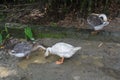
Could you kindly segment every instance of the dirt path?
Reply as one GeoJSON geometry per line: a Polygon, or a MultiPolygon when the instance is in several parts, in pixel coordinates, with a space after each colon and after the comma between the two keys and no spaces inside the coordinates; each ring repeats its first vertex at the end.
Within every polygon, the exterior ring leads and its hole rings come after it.
{"type": "Polygon", "coordinates": [[[0,80],[120,80],[120,49],[120,43],[107,42],[95,41],[91,41],[76,39],[52,39],[49,38],[45,39],[41,39],[40,42],[47,46],[51,46],[57,42],[61,42],[60,41],[64,42],[69,43],[75,46],[81,46],[82,48],[82,50],[78,51],[73,57],[69,59],[65,59],[65,62],[61,65],[56,65],[55,62],[59,57],[51,55],[46,59],[43,56],[44,50],[43,52],[37,51],[35,55],[31,55],[31,58],[28,60],[23,59],[23,60],[18,59],[14,57],[10,56],[6,53],[2,51],[0,51],[0,80]],[[22,64],[27,64],[26,67],[22,67],[25,66],[22,64]]]}

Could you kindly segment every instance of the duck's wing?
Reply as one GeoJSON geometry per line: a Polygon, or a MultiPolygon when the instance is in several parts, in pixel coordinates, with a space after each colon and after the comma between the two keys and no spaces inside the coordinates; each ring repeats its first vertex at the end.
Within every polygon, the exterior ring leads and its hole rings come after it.
{"type": "Polygon", "coordinates": [[[19,43],[15,45],[13,49],[15,54],[16,53],[22,52],[21,49],[22,51],[23,47],[21,43],[19,43]]]}
{"type": "Polygon", "coordinates": [[[101,18],[99,18],[99,16],[91,14],[92,15],[88,16],[87,20],[88,24],[92,26],[92,27],[97,26],[103,24],[103,22],[101,18]]]}
{"type": "Polygon", "coordinates": [[[70,52],[71,52],[71,51],[74,47],[73,46],[66,43],[57,43],[51,47],[51,53],[61,56],[62,55],[64,55],[70,52]]]}
{"type": "Polygon", "coordinates": [[[15,53],[27,53],[31,51],[32,47],[33,46],[27,43],[19,43],[15,45],[13,51],[14,49],[15,53]]]}
{"type": "Polygon", "coordinates": [[[66,43],[60,42],[62,43],[58,43],[53,46],[53,49],[55,49],[59,52],[68,52],[72,49],[75,48],[71,45],[66,43]]]}

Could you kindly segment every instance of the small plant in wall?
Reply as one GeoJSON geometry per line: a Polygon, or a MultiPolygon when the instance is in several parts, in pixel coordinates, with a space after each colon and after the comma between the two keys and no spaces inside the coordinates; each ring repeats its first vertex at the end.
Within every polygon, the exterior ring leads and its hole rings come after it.
{"type": "Polygon", "coordinates": [[[33,41],[34,40],[35,40],[33,36],[33,34],[31,28],[27,26],[27,27],[24,28],[24,32],[27,39],[28,38],[33,41]]]}
{"type": "Polygon", "coordinates": [[[10,35],[6,26],[5,27],[3,30],[0,30],[0,48],[4,47],[2,46],[6,39],[7,39],[11,36],[10,35]]]}

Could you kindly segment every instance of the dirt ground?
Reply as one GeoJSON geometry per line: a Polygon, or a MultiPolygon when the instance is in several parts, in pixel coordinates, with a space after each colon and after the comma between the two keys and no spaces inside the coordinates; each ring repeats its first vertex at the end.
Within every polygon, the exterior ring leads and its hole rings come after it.
{"type": "Polygon", "coordinates": [[[40,44],[43,44],[47,46],[51,46],[56,43],[59,42],[65,42],[71,44],[75,46],[80,46],[83,48],[77,52],[73,57],[69,59],[65,59],[64,63],[60,65],[55,64],[55,61],[60,58],[58,56],[50,55],[49,57],[45,58],[44,57],[44,52],[46,51],[41,50],[31,53],[31,55],[29,59],[28,60],[24,59],[19,59],[12,56],[1,50],[0,53],[0,80],[120,80],[120,43],[107,42],[95,41],[91,41],[76,39],[72,39],[68,38],[60,39],[45,38],[39,40],[40,44]]]}

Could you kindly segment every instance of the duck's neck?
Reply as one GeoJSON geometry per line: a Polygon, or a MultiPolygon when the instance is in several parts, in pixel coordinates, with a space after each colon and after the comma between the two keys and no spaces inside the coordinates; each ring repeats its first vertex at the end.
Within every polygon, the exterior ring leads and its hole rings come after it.
{"type": "Polygon", "coordinates": [[[49,47],[46,49],[45,56],[46,58],[49,54],[50,52],[51,54],[51,47],[49,47]]]}
{"type": "Polygon", "coordinates": [[[107,21],[107,16],[104,14],[100,14],[99,17],[103,19],[103,21],[107,21]]]}
{"type": "Polygon", "coordinates": [[[44,49],[45,50],[47,49],[43,46],[41,45],[39,45],[36,47],[44,49]]]}
{"type": "Polygon", "coordinates": [[[33,51],[34,51],[40,48],[44,49],[45,50],[47,49],[41,45],[36,45],[38,46],[33,46],[32,52],[33,51]]]}

